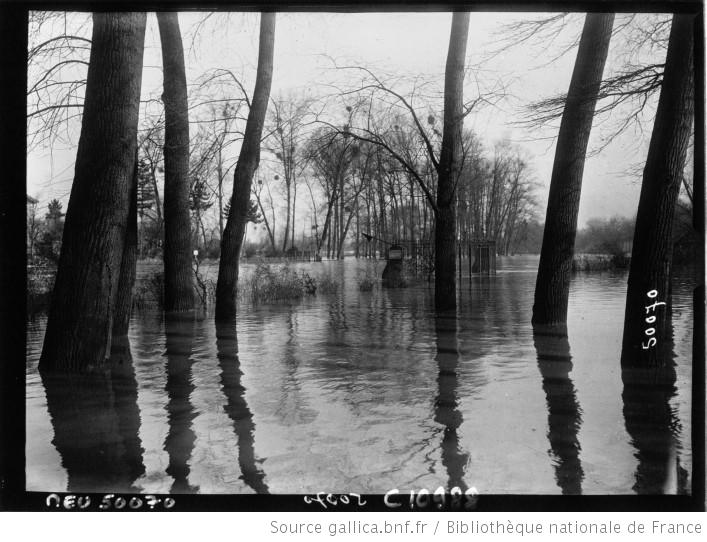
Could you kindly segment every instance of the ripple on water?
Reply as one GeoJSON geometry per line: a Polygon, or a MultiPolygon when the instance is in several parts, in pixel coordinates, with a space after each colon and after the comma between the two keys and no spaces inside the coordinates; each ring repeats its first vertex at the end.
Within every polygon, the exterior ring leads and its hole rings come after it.
{"type": "MultiPolygon", "coordinates": [[[[426,283],[402,290],[358,291],[356,278],[366,270],[366,262],[349,261],[297,265],[315,277],[327,273],[340,283],[339,291],[288,304],[247,306],[241,310],[235,331],[218,333],[210,317],[178,328],[167,326],[158,315],[134,315],[129,334],[134,379],[108,383],[100,404],[101,419],[110,424],[102,433],[60,419],[66,411],[54,406],[50,417],[45,389],[37,368],[46,317],[29,322],[27,332],[27,489],[46,491],[64,490],[70,482],[91,483],[92,466],[77,460],[82,454],[72,441],[100,450],[107,435],[115,445],[113,475],[143,492],[194,491],[221,493],[343,491],[384,492],[392,488],[435,488],[451,484],[472,485],[486,493],[633,493],[639,478],[676,470],[689,488],[690,450],[690,398],[693,278],[680,275],[673,287],[676,377],[673,394],[638,394],[625,391],[619,364],[626,273],[576,274],[572,280],[567,339],[548,340],[534,336],[530,321],[538,257],[500,258],[497,276],[461,280],[458,317],[435,316],[432,290],[426,283]],[[672,462],[669,467],[655,465],[655,457],[667,456],[672,462]],[[631,412],[661,412],[656,418],[643,419],[631,412]]],[[[96,487],[105,487],[106,479],[95,479],[96,487]]]]}

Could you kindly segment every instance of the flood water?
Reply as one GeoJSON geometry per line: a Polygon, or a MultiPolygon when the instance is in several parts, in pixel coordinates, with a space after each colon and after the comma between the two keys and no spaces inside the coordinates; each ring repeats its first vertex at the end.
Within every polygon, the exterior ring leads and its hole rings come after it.
{"type": "Polygon", "coordinates": [[[576,274],[571,287],[567,337],[532,328],[530,321],[538,257],[501,258],[497,275],[463,280],[457,316],[434,314],[432,288],[424,283],[406,289],[359,292],[356,279],[369,263],[353,260],[299,265],[315,276],[330,272],[342,284],[337,294],[317,294],[287,304],[242,305],[237,324],[217,327],[211,318],[165,323],[159,314],[137,314],[132,318],[125,359],[109,375],[42,380],[37,369],[46,319],[40,317],[28,323],[26,480],[28,491],[96,491],[234,493],[386,492],[473,486],[482,494],[577,494],[690,493],[690,418],[693,278],[677,275],[673,288],[674,370],[621,377],[620,351],[627,277],[625,273],[576,274]]]}

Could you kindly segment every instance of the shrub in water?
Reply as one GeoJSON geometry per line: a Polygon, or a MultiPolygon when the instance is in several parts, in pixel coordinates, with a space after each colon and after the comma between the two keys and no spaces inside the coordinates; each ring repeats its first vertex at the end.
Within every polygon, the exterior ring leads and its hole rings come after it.
{"type": "Polygon", "coordinates": [[[333,279],[330,274],[322,274],[316,279],[317,285],[317,289],[320,293],[329,294],[335,294],[338,290],[339,286],[338,282],[333,279]]]}
{"type": "Polygon", "coordinates": [[[298,273],[286,264],[278,268],[274,268],[263,262],[259,262],[252,275],[239,281],[239,297],[243,300],[259,302],[293,299],[298,299],[308,294],[314,294],[317,289],[317,283],[311,276],[304,272],[298,273]]]}
{"type": "Polygon", "coordinates": [[[358,285],[360,291],[372,291],[374,287],[378,281],[378,273],[377,264],[375,263],[372,264],[369,262],[363,275],[359,275],[357,279],[358,285]]]}

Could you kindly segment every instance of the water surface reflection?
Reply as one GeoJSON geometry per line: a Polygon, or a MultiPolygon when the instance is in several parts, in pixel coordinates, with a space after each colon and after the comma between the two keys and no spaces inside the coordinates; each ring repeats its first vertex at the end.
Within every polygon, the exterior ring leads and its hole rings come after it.
{"type": "MultiPolygon", "coordinates": [[[[675,366],[672,337],[665,344],[659,345],[658,363],[653,366],[637,366],[629,363],[622,366],[623,400],[623,413],[627,431],[630,436],[638,464],[635,471],[635,483],[632,489],[639,494],[686,493],[687,472],[680,464],[680,443],[681,423],[671,403],[677,392],[676,383],[677,375],[675,366]]],[[[673,328],[670,319],[667,325],[673,328]]]]}
{"type": "Polygon", "coordinates": [[[537,352],[538,364],[542,378],[542,386],[545,393],[548,411],[548,437],[555,463],[555,478],[563,494],[582,494],[581,484],[584,476],[580,458],[581,447],[578,438],[581,425],[581,409],[578,402],[574,385],[570,376],[572,361],[566,326],[543,326],[535,325],[533,329],[534,344],[537,352]]]}
{"type": "Polygon", "coordinates": [[[255,455],[254,442],[255,425],[253,421],[253,415],[248,406],[245,396],[245,388],[242,383],[242,373],[238,356],[238,343],[236,322],[216,322],[216,338],[217,354],[221,371],[221,388],[227,400],[225,407],[226,412],[233,423],[233,427],[238,441],[238,463],[241,470],[242,480],[257,493],[268,493],[268,488],[265,482],[265,476],[259,466],[255,455]]]}
{"type": "Polygon", "coordinates": [[[465,470],[469,455],[462,450],[457,432],[463,421],[463,417],[458,408],[458,375],[459,353],[457,335],[457,319],[456,314],[438,314],[435,319],[436,344],[437,350],[435,358],[438,365],[438,392],[435,402],[435,411],[434,420],[443,426],[442,449],[442,462],[448,475],[447,490],[458,487],[465,492],[468,488],[464,481],[465,470]]]}
{"type": "Polygon", "coordinates": [[[168,434],[164,442],[164,449],[170,458],[166,473],[174,479],[171,489],[172,493],[194,493],[199,489],[189,483],[190,467],[189,463],[194,447],[196,436],[192,426],[193,421],[197,414],[191,402],[191,395],[195,388],[193,381],[192,370],[193,361],[192,356],[195,328],[194,313],[185,315],[166,315],[165,323],[166,350],[164,354],[167,360],[166,367],[167,379],[165,388],[168,396],[167,411],[168,434]]]}
{"type": "Polygon", "coordinates": [[[140,418],[137,402],[137,386],[128,337],[113,338],[112,353],[107,367],[103,370],[87,374],[59,374],[51,372],[42,372],[41,379],[46,395],[47,407],[54,433],[53,443],[61,458],[61,463],[68,475],[68,484],[66,490],[70,492],[117,491],[136,492],[135,481],[144,473],[143,452],[139,436],[140,418]]]}
{"type": "Polygon", "coordinates": [[[290,303],[243,307],[235,325],[215,325],[212,319],[165,319],[159,314],[136,314],[132,319],[123,362],[105,374],[79,378],[38,375],[37,364],[45,321],[42,317],[28,326],[27,393],[27,477],[29,490],[243,493],[382,492],[474,486],[480,493],[613,494],[690,491],[692,278],[675,281],[673,292],[674,359],[672,374],[623,373],[619,364],[626,274],[602,273],[574,276],[571,289],[567,334],[547,334],[530,323],[537,258],[502,259],[497,276],[464,279],[457,315],[435,314],[432,289],[424,282],[407,289],[360,291],[356,279],[368,264],[349,260],[300,265],[314,276],[328,273],[342,284],[336,294],[320,294],[290,303]]]}

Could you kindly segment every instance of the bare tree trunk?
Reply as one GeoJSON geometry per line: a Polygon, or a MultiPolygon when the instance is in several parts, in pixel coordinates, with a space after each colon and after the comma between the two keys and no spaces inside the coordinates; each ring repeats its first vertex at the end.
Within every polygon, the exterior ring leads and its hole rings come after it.
{"type": "MultiPolygon", "coordinates": [[[[113,336],[115,337],[127,335],[131,313],[132,303],[132,292],[136,276],[137,250],[137,196],[138,172],[137,149],[135,159],[135,165],[132,183],[130,190],[130,203],[121,264],[119,281],[114,312],[113,336]]],[[[113,347],[113,355],[117,353],[113,347]]],[[[111,345],[115,347],[114,340],[111,345]]]]}
{"type": "MultiPolygon", "coordinates": [[[[223,176],[222,145],[220,145],[218,151],[217,165],[218,187],[218,193],[217,193],[219,213],[219,238],[222,238],[224,229],[223,220],[223,176]]],[[[267,220],[258,199],[258,203],[261,208],[266,224],[267,224],[267,220]]]]}
{"type": "Polygon", "coordinates": [[[165,110],[164,164],[165,168],[164,207],[165,231],[164,254],[165,285],[164,306],[166,311],[186,311],[194,309],[194,297],[191,266],[192,258],[191,225],[189,210],[189,128],[187,95],[183,48],[177,14],[173,12],[158,12],[157,17],[160,34],[164,72],[164,88],[163,99],[165,110]]]}
{"type": "Polygon", "coordinates": [[[295,177],[293,175],[292,205],[292,216],[291,220],[292,224],[291,241],[291,247],[295,247],[295,228],[296,208],[297,186],[295,181],[295,177]]]}
{"type": "Polygon", "coordinates": [[[454,12],[453,17],[445,74],[444,109],[444,125],[438,172],[437,205],[435,232],[435,307],[439,310],[456,309],[456,217],[454,201],[455,185],[460,172],[462,144],[464,63],[465,59],[469,24],[469,14],[454,12]]]}
{"type": "MultiPolygon", "coordinates": [[[[320,239],[320,245],[323,244],[324,239],[327,238],[327,257],[331,256],[330,255],[330,242],[331,234],[330,234],[332,218],[332,209],[334,208],[336,201],[336,186],[334,192],[334,193],[329,200],[327,208],[327,213],[325,219],[322,236],[320,239]]],[[[319,245],[318,250],[322,247],[319,245]]]]}
{"type": "Polygon", "coordinates": [[[532,321],[537,324],[566,323],[571,267],[573,257],[585,156],[614,21],[614,14],[589,13],[586,17],[560,127],[550,187],[541,254],[536,284],[532,321]]]}
{"type": "Polygon", "coordinates": [[[287,196],[286,205],[287,209],[286,214],[286,222],[283,240],[282,251],[285,252],[287,248],[287,244],[289,239],[290,223],[290,216],[291,194],[291,188],[290,181],[289,178],[286,182],[286,198],[287,196]]]}
{"type": "Polygon", "coordinates": [[[344,178],[344,173],[341,171],[339,179],[339,189],[340,199],[339,203],[337,220],[338,232],[338,245],[336,245],[337,255],[337,259],[343,259],[343,247],[345,239],[344,224],[345,215],[344,178]]]}
{"type": "Polygon", "coordinates": [[[644,173],[637,214],[629,275],[622,352],[622,364],[648,366],[668,363],[672,359],[663,359],[659,354],[670,339],[670,287],[672,256],[672,230],[674,213],[686,159],[686,153],[693,120],[694,104],[693,31],[695,16],[676,14],[673,19],[661,92],[644,173]]]}
{"type": "MultiPolygon", "coordinates": [[[[349,214],[348,218],[346,221],[342,234],[342,240],[339,246],[337,255],[337,259],[343,259],[344,257],[343,251],[344,245],[344,239],[346,238],[352,219],[354,215],[354,209],[349,214]]],[[[353,203],[356,204],[356,202],[353,203]]]]}
{"type": "Polygon", "coordinates": [[[93,31],[81,133],[77,154],[74,179],[64,227],[62,247],[40,364],[43,370],[90,371],[100,367],[110,355],[114,310],[130,203],[130,191],[135,165],[135,157],[146,13],[95,13],[93,17],[93,31]]]}
{"type": "MultiPolygon", "coordinates": [[[[274,234],[271,228],[268,220],[258,192],[254,192],[259,207],[263,217],[263,221],[267,231],[271,244],[273,251],[277,250],[276,249],[274,234]]],[[[221,239],[223,236],[223,229],[221,232],[221,239]]]]}
{"type": "Polygon", "coordinates": [[[273,60],[275,29],[275,13],[261,13],[259,53],[256,81],[242,145],[234,176],[234,190],[228,218],[221,244],[221,255],[216,296],[215,318],[219,320],[230,319],[236,317],[236,300],[239,266],[239,258],[242,245],[250,199],[251,186],[253,175],[258,166],[260,157],[260,143],[270,92],[273,70],[273,60]]]}
{"type": "Polygon", "coordinates": [[[155,207],[156,211],[157,219],[160,229],[162,229],[163,225],[162,206],[158,189],[157,182],[156,178],[153,170],[151,178],[152,180],[152,184],[155,200],[155,207]]]}

